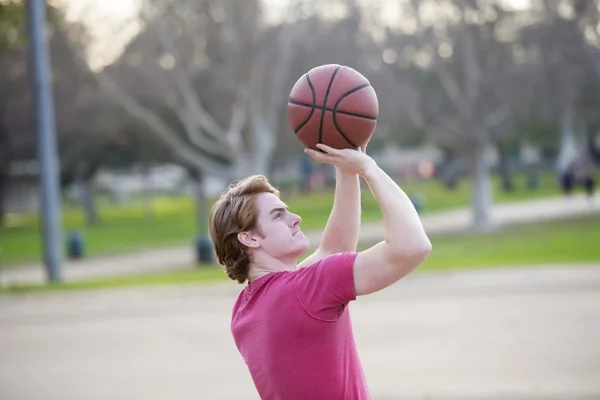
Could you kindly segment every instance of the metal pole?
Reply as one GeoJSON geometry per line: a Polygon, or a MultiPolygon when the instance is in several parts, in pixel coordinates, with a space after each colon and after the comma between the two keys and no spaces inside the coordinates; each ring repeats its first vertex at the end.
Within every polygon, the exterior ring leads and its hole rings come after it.
{"type": "Polygon", "coordinates": [[[45,0],[26,0],[28,20],[30,52],[30,66],[32,85],[32,92],[35,105],[39,171],[40,175],[42,196],[42,216],[44,261],[48,280],[54,282],[62,280],[61,273],[62,255],[62,226],[61,203],[58,173],[58,162],[56,140],[50,57],[45,35],[46,31],[46,11],[45,0]]]}

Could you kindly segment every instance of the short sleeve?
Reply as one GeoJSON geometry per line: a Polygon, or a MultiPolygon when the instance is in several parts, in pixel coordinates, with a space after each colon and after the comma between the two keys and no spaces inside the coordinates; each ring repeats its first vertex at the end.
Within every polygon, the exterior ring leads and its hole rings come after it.
{"type": "Polygon", "coordinates": [[[325,320],[337,320],[348,303],[356,299],[353,268],[357,252],[347,252],[327,256],[310,266],[297,271],[294,283],[295,292],[300,302],[306,311],[314,317],[325,320]]]}

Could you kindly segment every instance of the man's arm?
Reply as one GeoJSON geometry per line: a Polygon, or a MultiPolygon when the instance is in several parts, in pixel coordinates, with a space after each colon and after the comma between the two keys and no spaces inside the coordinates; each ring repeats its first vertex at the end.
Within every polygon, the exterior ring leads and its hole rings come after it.
{"type": "Polygon", "coordinates": [[[358,243],[361,215],[361,208],[360,179],[359,175],[352,171],[340,168],[336,166],[336,183],[333,207],[322,236],[321,242],[316,251],[301,262],[298,267],[304,267],[309,266],[328,255],[350,251],[355,251],[358,243]]]}
{"type": "Polygon", "coordinates": [[[372,293],[382,289],[401,279],[424,261],[431,251],[431,244],[422,225],[419,217],[411,201],[401,188],[378,166],[374,160],[365,154],[351,149],[334,149],[324,145],[320,144],[316,146],[324,152],[312,151],[307,152],[317,161],[336,165],[355,172],[365,179],[383,214],[384,232],[384,240],[376,245],[357,254],[353,266],[353,273],[356,296],[372,293]]]}
{"type": "Polygon", "coordinates": [[[405,276],[425,260],[432,248],[431,244],[422,225],[418,214],[409,198],[399,186],[378,166],[373,161],[364,170],[363,176],[379,205],[383,215],[384,229],[384,240],[376,245],[358,254],[354,263],[354,270],[355,290],[357,296],[373,293],[391,285],[405,276]]]}

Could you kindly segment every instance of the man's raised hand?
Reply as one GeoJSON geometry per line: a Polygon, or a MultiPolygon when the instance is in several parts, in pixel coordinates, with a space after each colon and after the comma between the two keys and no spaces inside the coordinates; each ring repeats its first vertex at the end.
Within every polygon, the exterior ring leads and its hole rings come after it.
{"type": "Polygon", "coordinates": [[[363,177],[365,176],[369,169],[376,167],[376,162],[360,148],[356,149],[336,149],[324,144],[318,144],[316,145],[322,152],[306,148],[304,151],[314,159],[319,162],[332,164],[340,168],[352,171],[363,177]]]}

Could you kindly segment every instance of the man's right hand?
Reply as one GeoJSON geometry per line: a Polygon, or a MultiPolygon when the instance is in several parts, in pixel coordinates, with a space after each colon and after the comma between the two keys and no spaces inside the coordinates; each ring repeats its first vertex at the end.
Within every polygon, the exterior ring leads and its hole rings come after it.
{"type": "Polygon", "coordinates": [[[377,168],[376,162],[360,148],[356,149],[336,149],[324,144],[317,144],[317,146],[322,152],[310,149],[305,149],[305,153],[309,155],[318,162],[332,164],[343,169],[350,170],[364,178],[370,170],[377,168]]]}

